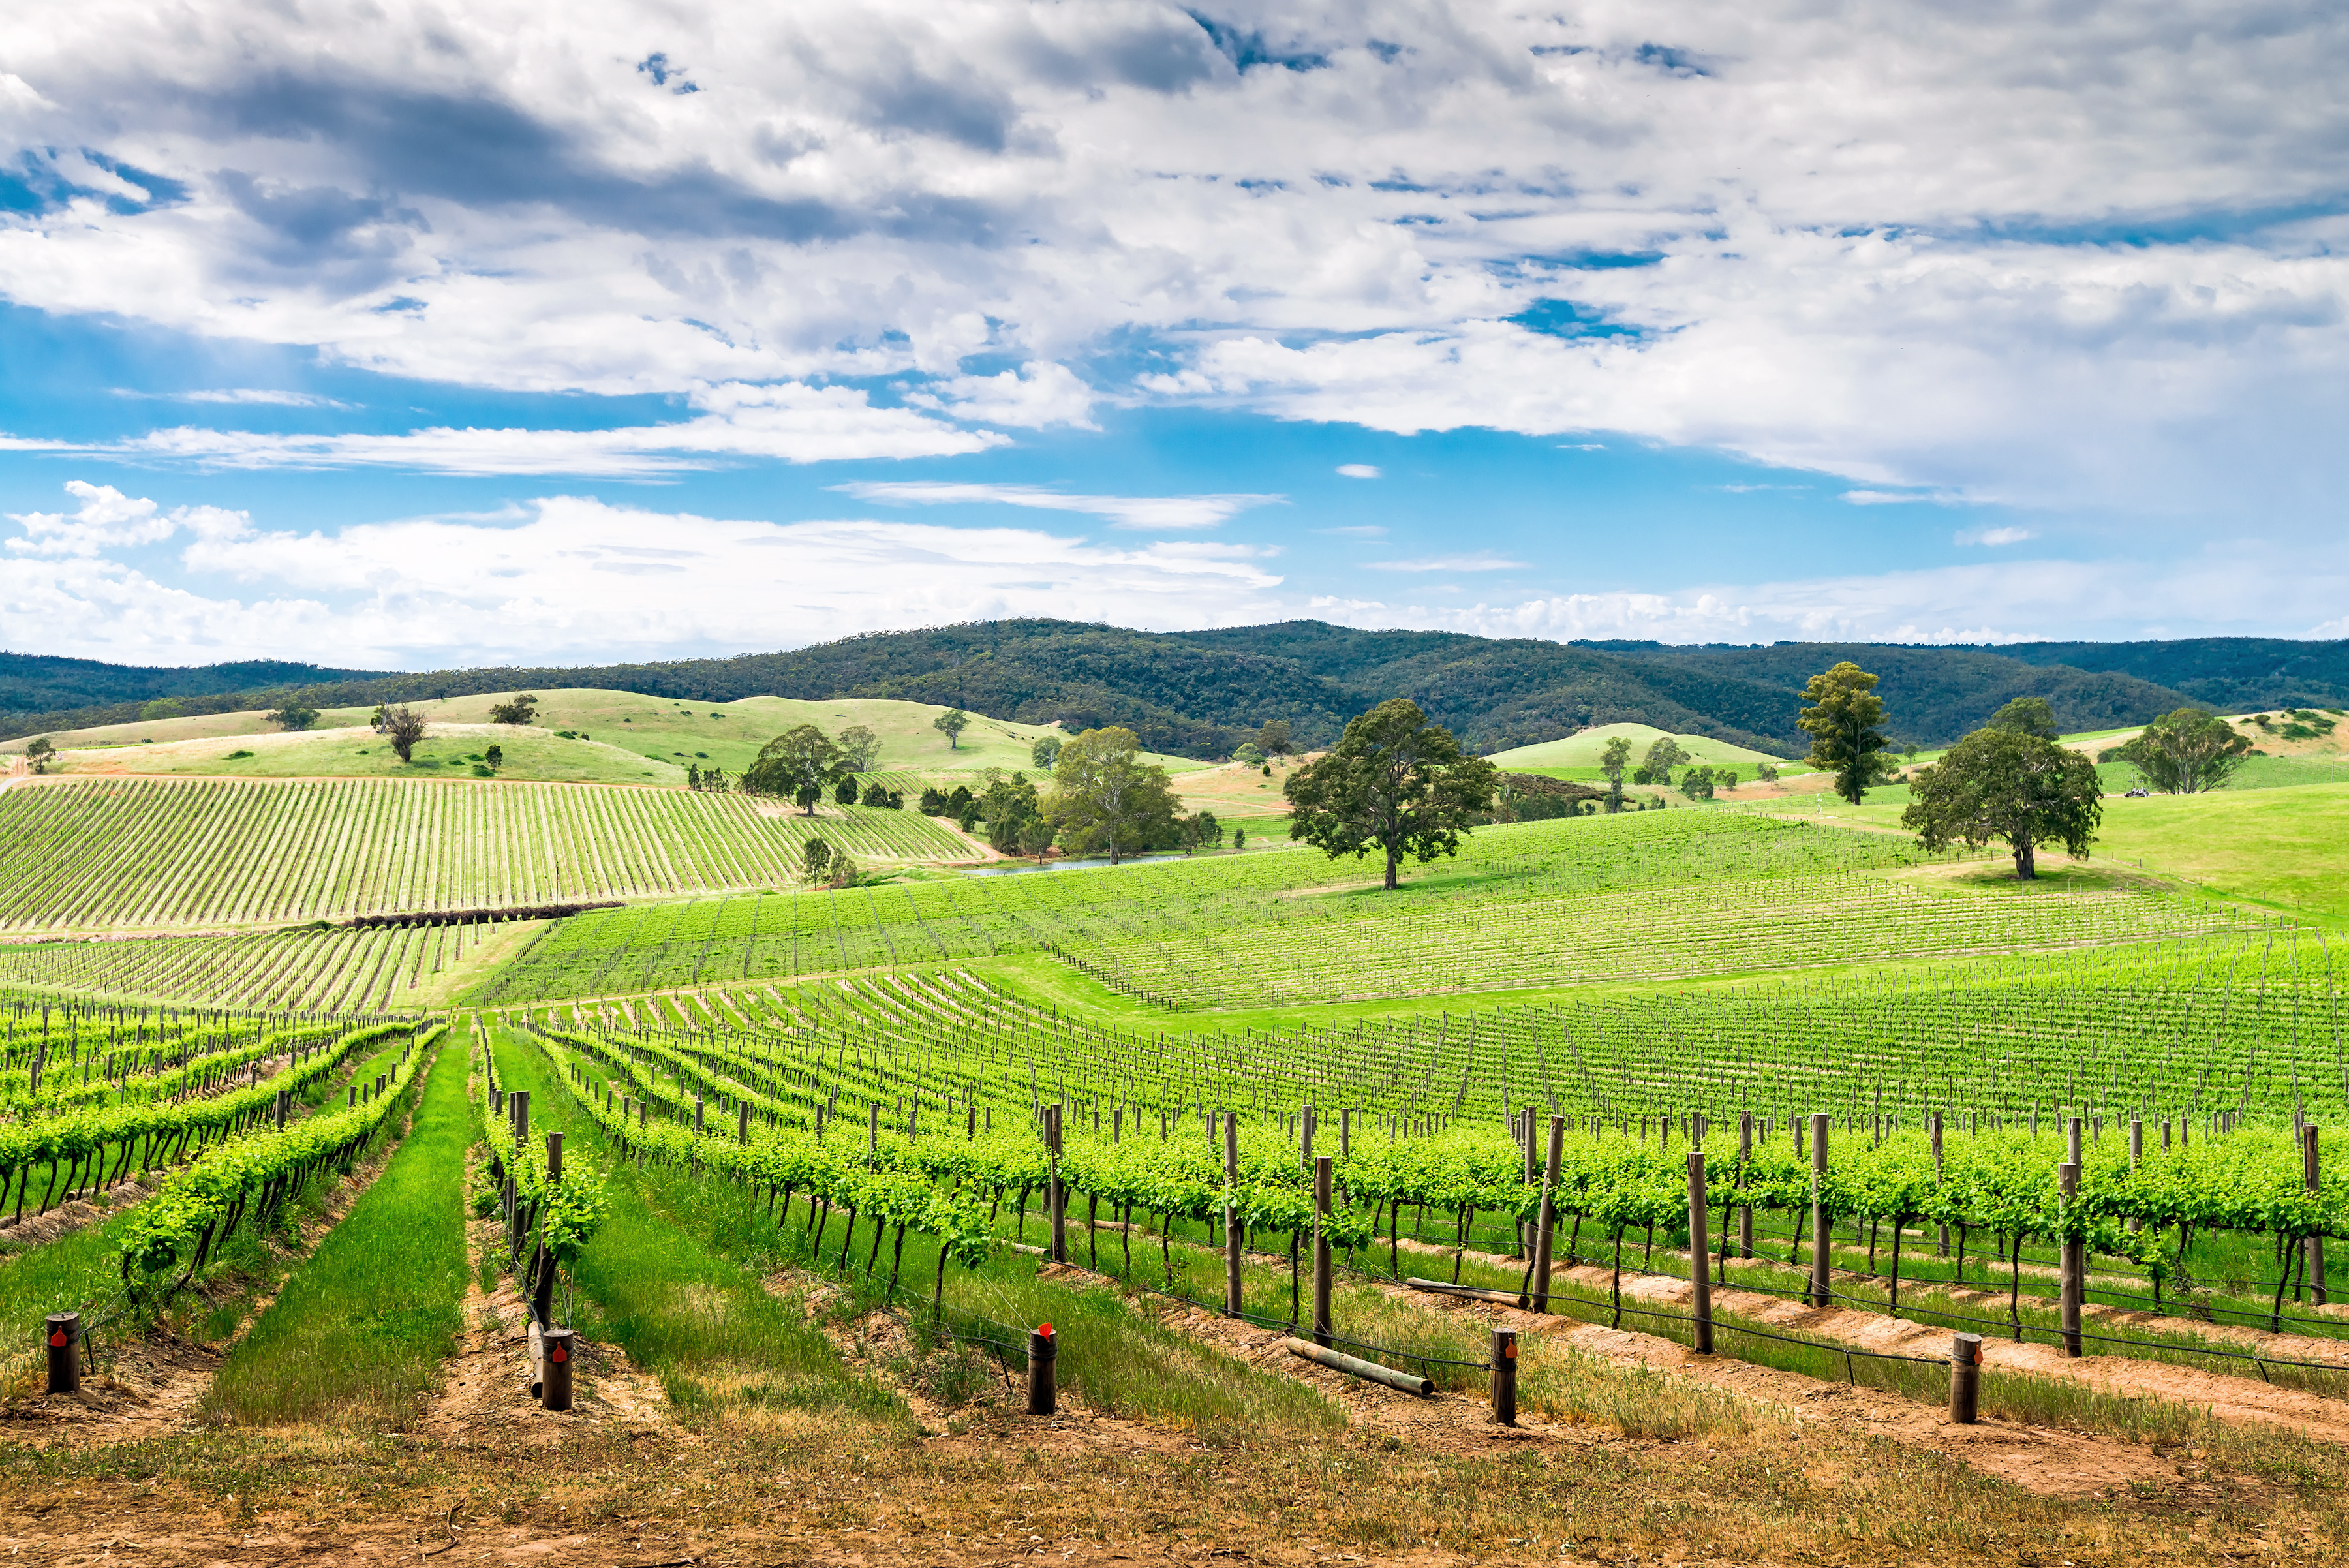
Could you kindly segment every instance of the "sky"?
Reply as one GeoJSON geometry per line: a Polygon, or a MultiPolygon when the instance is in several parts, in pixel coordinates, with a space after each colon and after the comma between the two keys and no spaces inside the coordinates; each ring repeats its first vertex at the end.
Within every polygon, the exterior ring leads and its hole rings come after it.
{"type": "Polygon", "coordinates": [[[0,90],[0,649],[150,664],[281,657],[363,669],[596,662],[774,650],[876,629],[1041,615],[1165,630],[1298,618],[1535,638],[1957,642],[2232,635],[2349,638],[2349,11],[2311,4],[1602,3],[1526,11],[1493,5],[808,0],[804,5],[80,0],[12,28],[0,90]]]}

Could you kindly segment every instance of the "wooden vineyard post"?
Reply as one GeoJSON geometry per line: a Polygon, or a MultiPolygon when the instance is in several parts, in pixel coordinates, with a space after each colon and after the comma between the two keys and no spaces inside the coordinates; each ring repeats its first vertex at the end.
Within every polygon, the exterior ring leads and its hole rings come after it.
{"type": "Polygon", "coordinates": [[[1950,1420],[1957,1424],[1976,1424],[1978,1420],[1982,1337],[1976,1334],[1959,1332],[1953,1335],[1951,1366],[1950,1420]]]}
{"type": "MultiPolygon", "coordinates": [[[[514,1140],[517,1147],[528,1139],[530,1096],[529,1091],[512,1091],[509,1097],[512,1112],[514,1140]]],[[[381,1080],[378,1079],[378,1091],[379,1095],[381,1080]]]]}
{"type": "MultiPolygon", "coordinates": [[[[1529,1108],[1519,1115],[1516,1138],[1523,1153],[1523,1183],[1528,1186],[1535,1185],[1539,1179],[1535,1145],[1532,1113],[1529,1108]]],[[[1530,1257],[1535,1250],[1534,1238],[1527,1231],[1526,1221],[1519,1221],[1519,1254],[1530,1257]]]]}
{"type": "Polygon", "coordinates": [[[1032,1416],[1049,1416],[1056,1413],[1056,1371],[1057,1340],[1053,1326],[1047,1322],[1030,1333],[1028,1355],[1027,1413],[1032,1416]]]}
{"type": "Polygon", "coordinates": [[[1494,1423],[1512,1427],[1516,1424],[1516,1381],[1518,1349],[1518,1337],[1516,1330],[1495,1329],[1491,1333],[1490,1374],[1491,1417],[1494,1423]]]}
{"type": "MultiPolygon", "coordinates": [[[[1752,1206],[1741,1203],[1738,1211],[1738,1254],[1741,1259],[1751,1260],[1754,1256],[1754,1225],[1752,1206]]],[[[1754,1151],[1754,1119],[1751,1113],[1745,1113],[1742,1118],[1740,1157],[1741,1168],[1751,1162],[1754,1151]]]]}
{"type": "Polygon", "coordinates": [[[1226,1185],[1226,1202],[1224,1210],[1226,1286],[1225,1314],[1228,1317],[1239,1317],[1242,1310],[1242,1241],[1237,1191],[1239,1173],[1237,1112],[1226,1112],[1224,1121],[1225,1179],[1226,1185]]]}
{"type": "Polygon", "coordinates": [[[1355,1113],[1351,1108],[1341,1108],[1341,1117],[1340,1132],[1340,1158],[1350,1158],[1352,1123],[1355,1113]]]}
{"type": "Polygon", "coordinates": [[[750,1127],[751,1106],[746,1102],[738,1106],[738,1142],[747,1145],[750,1141],[750,1127]]]}
{"type": "Polygon", "coordinates": [[[544,1359],[541,1387],[541,1407],[550,1411],[569,1411],[573,1407],[574,1385],[574,1330],[562,1327],[549,1327],[542,1334],[544,1359]]]}
{"type": "MultiPolygon", "coordinates": [[[[2328,1303],[2323,1237],[2321,1233],[2305,1238],[2305,1276],[2314,1303],[2321,1305],[2328,1303]]],[[[2320,1185],[2320,1165],[2318,1128],[2311,1123],[2302,1128],[2303,1180],[2305,1190],[2312,1195],[2318,1192],[2320,1185]]]]}
{"type": "Polygon", "coordinates": [[[2075,1160],[2058,1167],[2059,1189],[2066,1231],[2060,1242],[2060,1309],[2064,1356],[2075,1358],[2082,1355],[2082,1313],[2085,1242],[2069,1234],[2078,1188],[2081,1166],[2075,1160]]]}
{"type": "Polygon", "coordinates": [[[1831,1250],[1829,1244],[1825,1182],[1828,1161],[1829,1115],[1815,1112],[1810,1118],[1813,1198],[1811,1220],[1812,1247],[1809,1297],[1812,1306],[1823,1308],[1829,1304],[1831,1250]]]}
{"type": "Polygon", "coordinates": [[[1713,1329],[1712,1311],[1712,1285],[1706,1262],[1708,1210],[1704,1156],[1701,1149],[1692,1149],[1687,1156],[1687,1187],[1693,1315],[1692,1349],[1701,1355],[1713,1353],[1713,1329]]]}
{"type": "Polygon", "coordinates": [[[1532,1310],[1537,1313],[1547,1313],[1554,1232],[1556,1188],[1563,1158],[1564,1116],[1553,1115],[1550,1119],[1547,1167],[1543,1179],[1535,1246],[1535,1276],[1532,1293],[1532,1310]]]}
{"type": "Polygon", "coordinates": [[[1055,1106],[1045,1108],[1048,1163],[1047,1199],[1050,1210],[1050,1259],[1057,1262],[1066,1262],[1065,1194],[1059,1173],[1061,1152],[1062,1106],[1055,1106]]]}
{"type": "Polygon", "coordinates": [[[81,1331],[79,1313],[49,1314],[45,1322],[47,1354],[47,1392],[52,1395],[78,1393],[81,1331]]]}
{"type": "MultiPolygon", "coordinates": [[[[1930,1138],[1935,1184],[1940,1185],[1943,1166],[1943,1117],[1938,1110],[1930,1115],[1930,1138]]],[[[1950,1251],[1950,1232],[1948,1225],[1944,1223],[1938,1227],[1937,1256],[1948,1256],[1950,1251]]]]}
{"type": "Polygon", "coordinates": [[[1332,1302],[1332,1259],[1326,1229],[1331,1203],[1332,1161],[1329,1157],[1316,1157],[1313,1167],[1315,1211],[1312,1329],[1314,1343],[1326,1348],[1333,1343],[1332,1302]]]}

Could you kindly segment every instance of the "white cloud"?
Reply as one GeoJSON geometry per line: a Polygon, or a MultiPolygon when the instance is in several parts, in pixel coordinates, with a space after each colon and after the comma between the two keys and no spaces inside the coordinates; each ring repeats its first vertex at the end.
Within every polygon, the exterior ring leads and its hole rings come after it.
{"type": "Polygon", "coordinates": [[[1030,429],[1063,425],[1091,430],[1099,428],[1090,418],[1095,394],[1071,371],[1061,364],[1032,363],[989,377],[962,376],[940,379],[928,389],[909,393],[908,401],[963,419],[1030,429]]]}
{"type": "Polygon", "coordinates": [[[1376,540],[1384,538],[1389,532],[1386,527],[1380,525],[1360,524],[1326,527],[1313,530],[1315,534],[1325,536],[1363,540],[1376,540]]]}
{"type": "Polygon", "coordinates": [[[241,595],[169,586],[117,562],[81,556],[15,562],[0,585],[0,643],[141,663],[275,656],[396,667],[738,651],[796,646],[863,631],[1025,616],[1058,616],[1168,628],[1277,618],[1280,581],[1249,547],[1190,541],[1108,546],[1024,528],[953,528],[894,521],[821,521],[780,524],[641,511],[571,496],[532,502],[515,522],[428,517],[303,534],[241,526],[198,531],[182,554],[190,582],[243,588],[241,595]]]}
{"type": "Polygon", "coordinates": [[[1236,493],[1164,496],[1114,496],[1062,493],[1037,486],[1004,483],[906,481],[903,482],[854,482],[830,487],[860,499],[884,504],[1000,504],[1100,516],[1117,528],[1142,531],[1210,529],[1245,510],[1286,501],[1278,494],[1236,493]]]}
{"type": "Polygon", "coordinates": [[[2178,5],[1846,13],[1790,0],[1516,10],[1391,0],[1367,11],[1263,1],[1237,24],[1309,69],[1240,61],[1178,7],[1136,0],[1045,8],[1013,0],[791,6],[482,0],[455,12],[317,0],[255,29],[241,10],[88,0],[12,32],[0,124],[36,206],[0,220],[0,291],[27,308],[136,318],[210,337],[316,346],[330,360],[398,375],[515,389],[641,393],[856,377],[901,379],[921,408],[1007,430],[1088,423],[1096,385],[1395,431],[1464,426],[1714,445],[1879,489],[2158,514],[2315,518],[2349,477],[2349,223],[2336,214],[2349,38],[2324,5],[2178,5]],[[665,86],[635,68],[654,40],[689,72],[665,86]]]}
{"type": "Polygon", "coordinates": [[[86,442],[0,436],[0,449],[182,462],[208,469],[390,468],[459,474],[556,474],[639,478],[713,467],[732,461],[763,458],[791,462],[962,455],[1005,444],[1009,439],[989,431],[966,431],[908,410],[874,407],[862,389],[795,384],[763,386],[731,384],[699,389],[691,400],[706,413],[671,424],[595,430],[435,428],[398,434],[282,433],[177,427],[127,440],[86,442]]]}
{"type": "Polygon", "coordinates": [[[277,389],[200,389],[168,395],[185,401],[237,405],[252,405],[351,410],[358,405],[315,395],[277,389]]]}
{"type": "Polygon", "coordinates": [[[1954,542],[1960,545],[1977,545],[1994,547],[2024,542],[2038,536],[2034,530],[2019,526],[2005,525],[1962,530],[1953,535],[1954,542]]]}
{"type": "Polygon", "coordinates": [[[82,504],[75,512],[9,514],[9,519],[25,528],[26,537],[5,541],[8,551],[17,556],[91,557],[104,551],[161,542],[184,526],[207,538],[232,538],[248,528],[246,514],[208,506],[182,506],[165,513],[152,499],[129,497],[112,487],[77,481],[67,481],[64,488],[82,504]]]}
{"type": "Polygon", "coordinates": [[[1413,573],[1450,572],[1479,572],[1526,568],[1530,564],[1490,552],[1475,552],[1464,554],[1442,555],[1406,560],[1394,560],[1367,563],[1372,569],[1413,573]]]}
{"type": "Polygon", "coordinates": [[[1949,493],[1916,493],[1858,489],[1841,493],[1838,499],[1849,504],[1864,506],[1913,504],[1955,505],[1963,504],[1964,497],[1949,493]]]}
{"type": "Polygon", "coordinates": [[[1374,480],[1382,477],[1382,472],[1379,466],[1363,463],[1348,463],[1340,465],[1334,471],[1341,476],[1364,480],[1374,480]]]}

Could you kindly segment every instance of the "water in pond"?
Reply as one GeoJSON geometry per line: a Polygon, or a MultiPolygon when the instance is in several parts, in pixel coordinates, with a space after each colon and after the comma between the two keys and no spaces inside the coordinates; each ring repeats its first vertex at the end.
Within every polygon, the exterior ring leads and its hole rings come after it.
{"type": "MultiPolygon", "coordinates": [[[[1112,863],[1105,857],[1050,860],[1040,866],[1032,861],[1004,862],[968,869],[965,874],[975,876],[994,876],[1047,871],[1080,870],[1107,867],[1112,863]]],[[[1178,854],[1156,854],[1123,857],[1116,864],[1126,866],[1185,857],[1178,854]]]]}

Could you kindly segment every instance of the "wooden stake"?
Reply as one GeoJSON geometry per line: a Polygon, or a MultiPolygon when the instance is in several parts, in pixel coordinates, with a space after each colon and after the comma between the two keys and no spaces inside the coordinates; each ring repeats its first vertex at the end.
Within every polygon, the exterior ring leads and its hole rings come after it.
{"type": "Polygon", "coordinates": [[[1950,1420],[1958,1424],[1975,1424],[1978,1419],[1982,1337],[1976,1334],[1959,1332],[1953,1335],[1951,1366],[1950,1420]]]}
{"type": "Polygon", "coordinates": [[[1687,1157],[1687,1189],[1694,1316],[1692,1349],[1699,1355],[1711,1355],[1713,1351],[1713,1328],[1712,1312],[1712,1286],[1707,1262],[1707,1219],[1705,1158],[1700,1149],[1692,1149],[1687,1157]]]}
{"type": "Polygon", "coordinates": [[[1314,1281],[1311,1332],[1316,1344],[1327,1347],[1334,1339],[1331,1302],[1332,1293],[1332,1254],[1325,1229],[1331,1204],[1332,1162],[1329,1157],[1316,1157],[1313,1166],[1316,1216],[1314,1237],[1314,1281]]]}
{"type": "MultiPolygon", "coordinates": [[[[1235,1200],[1227,1200],[1224,1214],[1226,1264],[1226,1316],[1237,1318],[1242,1313],[1242,1239],[1238,1210],[1235,1200]]],[[[1239,1174],[1237,1112],[1224,1113],[1225,1172],[1227,1189],[1236,1195],[1239,1174]]]]}
{"type": "Polygon", "coordinates": [[[1032,1416],[1048,1416],[1057,1413],[1056,1372],[1057,1341],[1053,1326],[1047,1322],[1031,1332],[1029,1344],[1028,1365],[1027,1413],[1032,1416]]]}
{"type": "Polygon", "coordinates": [[[1830,1118],[1826,1113],[1814,1113],[1810,1119],[1813,1184],[1813,1199],[1811,1218],[1812,1249],[1810,1277],[1810,1303],[1822,1309],[1830,1303],[1830,1249],[1824,1179],[1827,1169],[1830,1118]]]}
{"type": "Polygon", "coordinates": [[[1519,1337],[1515,1330],[1495,1329],[1491,1334],[1490,1361],[1491,1420],[1497,1425],[1516,1426],[1516,1380],[1519,1337]]]}
{"type": "Polygon", "coordinates": [[[1555,1220],[1555,1195],[1563,1158],[1564,1116],[1552,1115],[1549,1125],[1547,1166],[1543,1180],[1536,1241],[1532,1310],[1537,1313],[1547,1313],[1555,1220]]]}

